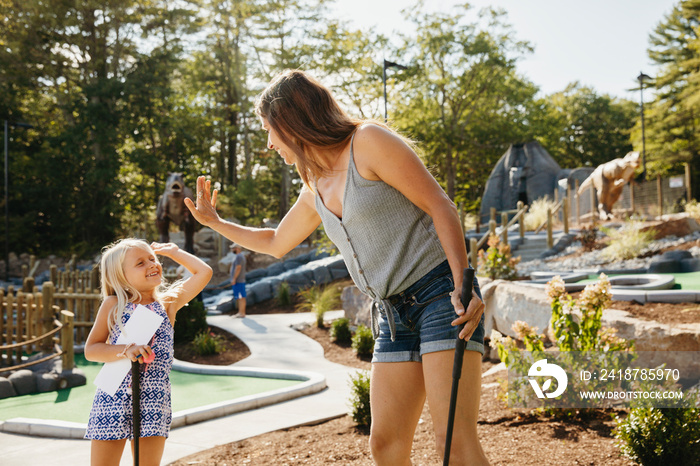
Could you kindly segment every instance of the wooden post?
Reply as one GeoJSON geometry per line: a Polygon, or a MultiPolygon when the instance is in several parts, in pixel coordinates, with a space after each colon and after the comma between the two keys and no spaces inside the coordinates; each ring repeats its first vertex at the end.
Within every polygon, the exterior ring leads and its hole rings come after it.
{"type": "Polygon", "coordinates": [[[494,235],[495,235],[497,225],[495,220],[490,220],[489,223],[489,236],[494,235]]]}
{"type": "MultiPolygon", "coordinates": [[[[13,317],[14,299],[14,295],[8,288],[8,292],[6,296],[6,305],[5,310],[7,318],[5,329],[5,345],[9,345],[14,343],[13,338],[15,331],[14,321],[13,317]]],[[[12,357],[13,351],[9,349],[6,353],[8,362],[13,365],[12,357]]]]}
{"type": "Polygon", "coordinates": [[[634,196],[635,188],[634,189],[635,184],[633,180],[632,182],[629,183],[630,197],[630,206],[632,213],[633,215],[635,211],[635,194],[634,196]]]}
{"type": "Polygon", "coordinates": [[[686,201],[691,203],[692,197],[691,182],[691,178],[690,167],[688,163],[684,163],[685,180],[686,192],[686,201]]]}
{"type": "Polygon", "coordinates": [[[567,234],[569,233],[569,208],[568,197],[565,197],[562,205],[563,211],[563,225],[564,233],[567,234]]]}
{"type": "Polygon", "coordinates": [[[502,213],[501,214],[501,224],[503,229],[502,234],[502,241],[504,245],[508,245],[508,233],[507,229],[508,221],[508,214],[504,212],[502,213]]]}
{"type": "Polygon", "coordinates": [[[597,206],[595,200],[595,195],[594,188],[591,186],[589,189],[590,194],[591,210],[591,223],[595,225],[595,219],[597,215],[597,206]]]}
{"type": "MultiPolygon", "coordinates": [[[[16,298],[15,309],[16,307],[15,332],[15,343],[19,343],[26,340],[25,335],[26,322],[25,297],[24,293],[18,291],[16,298]]],[[[22,360],[23,346],[18,346],[15,350],[15,359],[17,364],[21,364],[22,360]]]]}
{"type": "Polygon", "coordinates": [[[490,210],[490,221],[495,221],[496,219],[496,209],[495,207],[491,207],[490,210]]]}
{"type": "Polygon", "coordinates": [[[73,332],[74,324],[73,326],[74,314],[63,309],[60,314],[60,319],[64,326],[61,330],[60,340],[62,351],[63,349],[62,360],[63,370],[72,370],[74,367],[74,347],[73,332]]]}
{"type": "MultiPolygon", "coordinates": [[[[34,300],[34,294],[29,292],[26,296],[26,320],[25,329],[26,327],[27,340],[32,339],[38,335],[36,331],[36,306],[34,300]]],[[[37,344],[32,344],[25,349],[30,354],[36,351],[37,344]]]]}
{"type": "Polygon", "coordinates": [[[658,213],[659,217],[663,215],[663,203],[662,184],[662,180],[660,175],[657,175],[657,193],[658,213]]]}
{"type": "Polygon", "coordinates": [[[548,249],[553,247],[552,218],[552,213],[551,208],[547,208],[547,226],[546,224],[547,231],[547,245],[548,249]]]}
{"type": "Polygon", "coordinates": [[[525,212],[521,213],[522,212],[524,208],[524,204],[522,201],[518,201],[517,206],[520,216],[518,220],[519,226],[519,234],[521,239],[523,239],[525,235],[524,213],[525,212]]]}
{"type": "Polygon", "coordinates": [[[32,276],[28,276],[24,278],[22,291],[26,293],[32,293],[35,285],[35,280],[32,276]]]}
{"type": "Polygon", "coordinates": [[[58,270],[57,265],[53,264],[49,266],[50,274],[50,281],[53,283],[57,283],[58,279],[58,270]]]}
{"type": "MultiPolygon", "coordinates": [[[[42,289],[42,308],[40,330],[40,334],[44,334],[51,330],[53,319],[53,304],[54,286],[52,282],[44,282],[42,289]]],[[[47,338],[41,342],[41,350],[48,353],[52,351],[52,343],[51,339],[47,338]]]]}
{"type": "Polygon", "coordinates": [[[22,278],[26,278],[28,275],[29,268],[28,267],[26,264],[22,264],[21,267],[21,274],[22,278]]]}
{"type": "Polygon", "coordinates": [[[476,270],[478,265],[478,261],[477,240],[474,238],[470,238],[469,242],[470,246],[470,265],[476,270]]]}

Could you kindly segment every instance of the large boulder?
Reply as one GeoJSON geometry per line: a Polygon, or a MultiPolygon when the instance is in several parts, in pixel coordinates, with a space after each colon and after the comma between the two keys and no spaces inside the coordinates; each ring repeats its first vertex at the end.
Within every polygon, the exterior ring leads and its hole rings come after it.
{"type": "Polygon", "coordinates": [[[341,294],[342,307],[345,312],[345,317],[354,325],[359,325],[361,324],[370,327],[371,323],[371,319],[370,315],[371,311],[372,301],[370,297],[361,292],[357,286],[352,285],[344,288],[341,294]]]}
{"type": "Polygon", "coordinates": [[[602,320],[602,326],[617,329],[617,336],[628,340],[635,340],[635,351],[644,353],[650,358],[646,361],[651,369],[666,362],[668,368],[682,367],[681,378],[700,378],[700,358],[695,357],[700,349],[700,323],[686,324],[666,324],[636,318],[628,312],[614,309],[608,309],[603,311],[602,320]]]}
{"type": "Polygon", "coordinates": [[[37,385],[36,384],[36,379],[33,371],[26,369],[21,369],[11,374],[8,379],[12,384],[18,396],[24,395],[36,392],[37,385]]]}
{"type": "Polygon", "coordinates": [[[535,328],[538,333],[550,336],[549,327],[551,316],[551,308],[543,289],[529,285],[501,280],[496,280],[482,287],[482,292],[485,303],[485,326],[486,336],[490,335],[491,330],[494,329],[507,336],[516,337],[512,327],[516,321],[522,321],[535,328]]]}

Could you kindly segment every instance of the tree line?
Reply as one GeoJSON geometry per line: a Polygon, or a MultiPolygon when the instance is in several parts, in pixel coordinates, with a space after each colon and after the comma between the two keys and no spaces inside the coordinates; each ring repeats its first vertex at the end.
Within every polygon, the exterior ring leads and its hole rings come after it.
{"type": "MultiPolygon", "coordinates": [[[[383,60],[387,58],[406,67],[386,69],[389,124],[416,141],[425,162],[453,200],[476,213],[489,172],[511,143],[538,140],[562,167],[595,166],[641,146],[638,103],[600,94],[575,82],[560,92],[543,96],[536,85],[518,72],[517,61],[533,51],[530,44],[518,39],[504,12],[493,9],[475,10],[464,4],[444,12],[428,12],[422,0],[406,12],[414,31],[390,37],[357,28],[334,16],[331,0],[0,0],[0,115],[9,122],[9,200],[11,249],[18,252],[91,254],[118,236],[138,234],[155,239],[155,206],[169,171],[182,172],[191,188],[197,175],[208,175],[221,190],[221,215],[255,226],[280,219],[293,203],[301,185],[297,174],[266,148],[266,137],[253,110],[254,98],[276,73],[289,68],[305,69],[331,88],[351,115],[383,120],[383,60]],[[22,121],[34,128],[11,125],[22,121]]],[[[650,36],[650,55],[660,66],[657,99],[650,107],[646,140],[650,174],[669,172],[697,158],[694,108],[697,104],[697,1],[682,1],[650,36]]]]}

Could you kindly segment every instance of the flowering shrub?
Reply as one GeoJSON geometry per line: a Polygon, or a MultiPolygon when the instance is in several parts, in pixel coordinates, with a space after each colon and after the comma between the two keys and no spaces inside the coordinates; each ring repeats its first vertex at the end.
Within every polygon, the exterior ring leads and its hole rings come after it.
{"type": "MultiPolygon", "coordinates": [[[[562,352],[604,352],[610,354],[606,360],[607,367],[616,370],[622,367],[622,361],[615,355],[627,353],[633,349],[633,342],[617,337],[615,329],[603,328],[601,322],[603,310],[607,307],[611,299],[609,279],[602,273],[598,282],[586,286],[576,302],[566,291],[564,281],[558,275],[547,283],[546,291],[552,309],[551,326],[556,349],[562,352]]],[[[513,326],[513,330],[522,344],[493,330],[491,334],[491,346],[497,349],[499,357],[509,369],[526,374],[534,361],[547,358],[545,351],[544,336],[524,322],[518,321],[513,326]],[[532,353],[531,358],[527,357],[524,352],[532,353]]],[[[573,357],[566,360],[568,367],[574,372],[588,369],[590,362],[573,357]]],[[[567,417],[577,414],[577,410],[566,410],[554,408],[545,408],[544,412],[550,415],[567,417]]],[[[518,390],[508,392],[505,398],[518,396],[518,390]]],[[[518,402],[516,398],[507,401],[518,402]]]]}
{"type": "Polygon", "coordinates": [[[478,252],[478,261],[480,270],[487,276],[492,279],[504,279],[509,280],[517,277],[516,265],[521,261],[519,257],[513,258],[508,244],[501,244],[499,236],[495,235],[490,235],[488,241],[488,248],[485,254],[483,250],[478,252]]]}

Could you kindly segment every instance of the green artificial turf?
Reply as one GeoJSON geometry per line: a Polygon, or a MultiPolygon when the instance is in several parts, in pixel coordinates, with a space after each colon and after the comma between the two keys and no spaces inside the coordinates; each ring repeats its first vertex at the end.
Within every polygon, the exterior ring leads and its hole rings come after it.
{"type": "MultiPolygon", "coordinates": [[[[89,413],[96,388],[93,381],[103,364],[86,361],[82,354],[75,354],[76,366],[84,372],[87,378],[87,385],[51,392],[13,397],[0,400],[0,422],[19,417],[87,423],[89,413]]],[[[172,370],[170,376],[172,387],[172,402],[173,412],[194,408],[268,391],[292,386],[301,382],[297,380],[272,379],[253,377],[189,374],[172,370]]]]}

